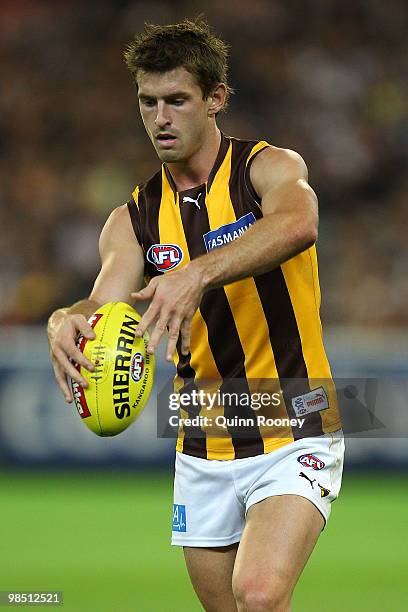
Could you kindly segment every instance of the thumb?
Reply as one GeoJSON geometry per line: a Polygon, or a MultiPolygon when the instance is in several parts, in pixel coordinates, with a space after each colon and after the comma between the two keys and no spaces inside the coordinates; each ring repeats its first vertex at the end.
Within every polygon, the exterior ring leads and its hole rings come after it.
{"type": "Polygon", "coordinates": [[[149,285],[137,292],[133,292],[131,293],[131,297],[136,300],[141,300],[139,301],[150,299],[152,298],[155,292],[156,288],[156,286],[150,282],[149,285]]]}

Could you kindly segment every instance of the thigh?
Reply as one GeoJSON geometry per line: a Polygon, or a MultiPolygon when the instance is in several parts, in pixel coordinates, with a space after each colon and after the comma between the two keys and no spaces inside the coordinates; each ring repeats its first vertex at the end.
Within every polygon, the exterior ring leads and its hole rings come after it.
{"type": "Polygon", "coordinates": [[[302,496],[285,494],[267,498],[251,507],[248,512],[246,524],[237,554],[233,576],[234,592],[238,602],[244,602],[240,610],[252,609],[249,602],[261,600],[266,603],[264,609],[289,610],[291,594],[324,526],[323,516],[312,502],[302,496]]]}
{"type": "Polygon", "coordinates": [[[211,548],[184,547],[184,552],[186,563],[190,578],[196,593],[200,600],[206,612],[236,612],[237,610],[232,589],[232,576],[238,544],[225,547],[211,548]]]}

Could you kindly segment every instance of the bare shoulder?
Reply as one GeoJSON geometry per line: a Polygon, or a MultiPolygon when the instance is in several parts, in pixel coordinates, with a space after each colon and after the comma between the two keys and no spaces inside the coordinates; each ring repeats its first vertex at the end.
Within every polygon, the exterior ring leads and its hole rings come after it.
{"type": "Polygon", "coordinates": [[[256,171],[262,171],[267,170],[276,174],[295,175],[307,179],[307,167],[304,160],[299,153],[290,149],[269,146],[262,150],[256,157],[253,162],[252,167],[256,171]]]}
{"type": "Polygon", "coordinates": [[[104,235],[110,235],[114,237],[119,234],[122,238],[127,235],[134,237],[129,211],[126,203],[115,208],[110,214],[102,230],[101,237],[104,235]]]}
{"type": "Polygon", "coordinates": [[[108,218],[102,231],[106,229],[120,231],[132,230],[130,216],[127,204],[123,204],[113,209],[108,218]]]}
{"type": "Polygon", "coordinates": [[[308,172],[307,167],[302,157],[296,152],[292,150],[273,146],[269,146],[262,150],[255,158],[250,169],[250,179],[256,191],[260,196],[268,190],[274,187],[286,182],[302,180],[307,182],[308,178],[308,172]]]}
{"type": "Polygon", "coordinates": [[[138,244],[133,229],[127,204],[124,204],[114,209],[110,214],[102,230],[100,237],[100,247],[101,251],[117,246],[124,247],[133,245],[136,247],[138,244]]]}

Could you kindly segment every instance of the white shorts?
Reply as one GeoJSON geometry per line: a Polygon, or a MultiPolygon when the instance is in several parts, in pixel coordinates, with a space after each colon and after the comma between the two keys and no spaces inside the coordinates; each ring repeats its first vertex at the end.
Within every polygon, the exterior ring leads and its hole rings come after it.
{"type": "Polygon", "coordinates": [[[269,453],[247,458],[232,460],[206,460],[177,452],[175,466],[172,544],[201,547],[223,547],[240,541],[245,524],[246,513],[252,505],[271,496],[287,494],[298,495],[310,500],[322,514],[326,524],[330,514],[331,504],[337,497],[341,486],[344,452],[344,438],[342,430],[317,437],[300,439],[269,453]]]}

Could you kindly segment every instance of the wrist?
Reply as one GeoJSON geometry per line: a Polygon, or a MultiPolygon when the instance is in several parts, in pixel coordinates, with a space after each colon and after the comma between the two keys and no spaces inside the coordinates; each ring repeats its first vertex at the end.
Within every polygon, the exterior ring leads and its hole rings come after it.
{"type": "Polygon", "coordinates": [[[209,280],[208,267],[203,260],[205,259],[205,256],[192,260],[188,263],[186,267],[196,283],[200,290],[200,291],[205,292],[209,287],[209,280]]]}

